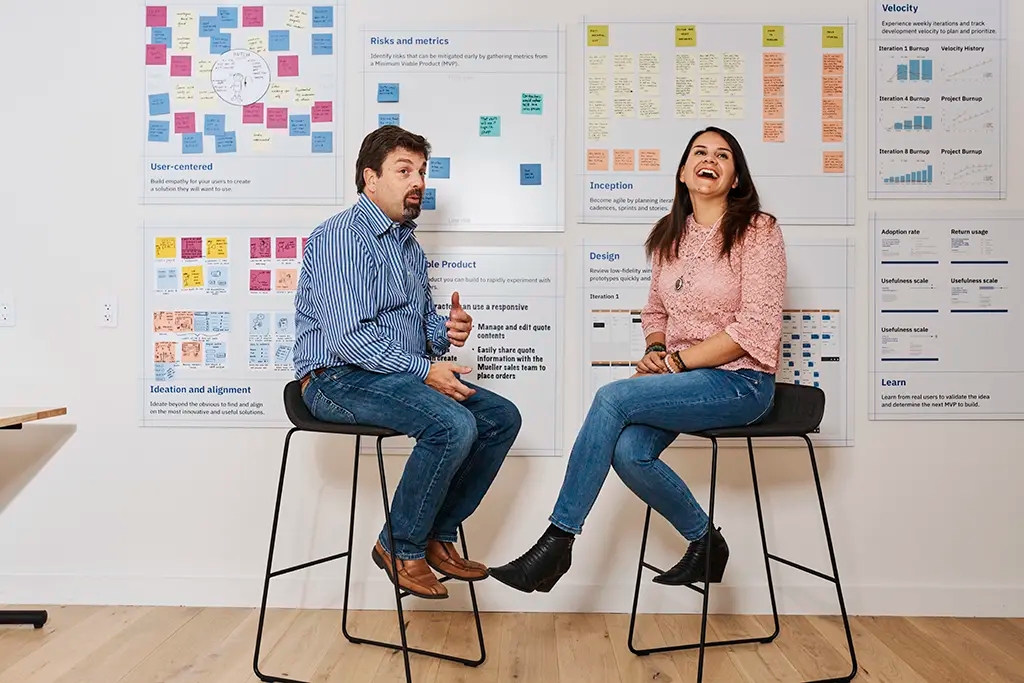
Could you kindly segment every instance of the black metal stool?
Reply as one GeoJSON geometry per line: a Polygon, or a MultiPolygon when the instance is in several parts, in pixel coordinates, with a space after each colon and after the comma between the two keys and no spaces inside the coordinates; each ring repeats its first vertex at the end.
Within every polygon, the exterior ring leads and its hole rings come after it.
{"type": "MultiPolygon", "coordinates": [[[[774,631],[767,636],[722,641],[706,642],[710,585],[704,583],[704,589],[689,583],[685,586],[703,595],[700,642],[645,649],[637,649],[633,643],[642,574],[645,568],[661,574],[660,569],[644,561],[652,509],[647,508],[628,637],[629,651],[639,655],[699,648],[697,683],[702,682],[705,647],[772,642],[780,633],[779,618],[771,572],[771,560],[779,562],[835,584],[851,660],[851,672],[843,677],[807,681],[803,683],[826,683],[850,681],[858,673],[852,634],[840,583],[833,545],[813,446],[808,434],[816,432],[824,415],[825,395],[819,388],[785,383],[776,383],[774,409],[756,425],[703,431],[691,435],[711,440],[712,447],[709,506],[708,513],[710,524],[714,524],[715,490],[719,439],[745,438],[747,443],[752,480],[774,622],[774,631]],[[832,569],[832,576],[772,554],[768,550],[754,459],[753,438],[782,438],[798,437],[806,443],[817,492],[832,569]]],[[[710,572],[710,552],[706,572],[710,572]]]]}
{"type": "MultiPolygon", "coordinates": [[[[401,602],[409,593],[399,588],[397,581],[393,582],[401,637],[401,645],[361,638],[349,633],[347,623],[359,463],[360,441],[362,436],[377,437],[377,453],[386,527],[390,548],[394,546],[382,448],[383,438],[402,435],[398,432],[378,427],[329,423],[316,420],[309,412],[302,398],[300,382],[292,380],[284,388],[284,400],[286,412],[294,427],[288,431],[285,440],[270,541],[268,558],[253,663],[254,672],[260,680],[275,683],[303,683],[292,679],[263,674],[259,668],[260,650],[270,582],[271,578],[346,557],[346,568],[342,618],[342,630],[345,637],[352,643],[373,645],[403,651],[406,681],[411,683],[409,652],[460,663],[470,666],[478,666],[484,662],[486,655],[478,605],[473,584],[468,582],[479,642],[480,656],[474,660],[411,647],[407,643],[406,628],[401,602]],[[356,436],[349,531],[347,551],[272,572],[274,550],[289,449],[291,438],[298,431],[351,435],[356,436]]],[[[469,558],[463,529],[460,524],[459,533],[463,556],[469,558]]],[[[396,557],[392,555],[392,576],[397,576],[396,557]]],[[[441,582],[447,582],[449,577],[440,577],[441,582]]]]}

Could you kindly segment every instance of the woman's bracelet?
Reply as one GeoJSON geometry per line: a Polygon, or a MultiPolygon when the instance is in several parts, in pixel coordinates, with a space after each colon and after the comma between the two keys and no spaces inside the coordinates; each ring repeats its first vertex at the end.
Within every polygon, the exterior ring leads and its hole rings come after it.
{"type": "Polygon", "coordinates": [[[661,343],[651,343],[646,347],[645,354],[646,355],[652,352],[664,352],[668,350],[665,345],[661,343]]]}
{"type": "Polygon", "coordinates": [[[666,365],[672,373],[679,373],[688,371],[689,369],[681,358],[678,351],[676,351],[665,357],[666,365]]]}

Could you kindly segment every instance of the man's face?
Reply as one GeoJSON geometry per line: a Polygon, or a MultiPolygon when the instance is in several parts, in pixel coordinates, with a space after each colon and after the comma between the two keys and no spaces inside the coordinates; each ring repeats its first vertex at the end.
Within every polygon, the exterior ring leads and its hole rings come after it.
{"type": "Polygon", "coordinates": [[[383,161],[381,175],[377,176],[370,168],[364,169],[365,192],[388,217],[397,222],[416,219],[420,213],[428,161],[423,155],[403,148],[396,148],[383,161]]]}

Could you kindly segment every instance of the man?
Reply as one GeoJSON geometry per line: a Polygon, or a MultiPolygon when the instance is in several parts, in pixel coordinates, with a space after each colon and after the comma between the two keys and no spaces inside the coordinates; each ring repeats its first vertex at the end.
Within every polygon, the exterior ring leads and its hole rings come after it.
{"type": "Polygon", "coordinates": [[[461,558],[455,547],[458,525],[476,509],[500,468],[522,425],[519,411],[509,400],[459,379],[471,369],[448,362],[430,361],[448,352],[450,345],[463,346],[472,329],[472,319],[454,292],[449,317],[438,315],[431,298],[425,255],[414,234],[424,190],[430,145],[424,138],[396,126],[383,126],[365,137],[356,164],[357,203],[315,228],[307,243],[295,298],[296,318],[295,370],[302,383],[304,401],[316,419],[340,423],[356,423],[390,428],[416,439],[393,500],[390,514],[395,548],[383,528],[372,552],[373,561],[392,578],[391,554],[396,555],[398,585],[413,595],[432,599],[448,597],[447,590],[431,569],[449,577],[473,582],[489,575],[486,566],[461,558]]]}

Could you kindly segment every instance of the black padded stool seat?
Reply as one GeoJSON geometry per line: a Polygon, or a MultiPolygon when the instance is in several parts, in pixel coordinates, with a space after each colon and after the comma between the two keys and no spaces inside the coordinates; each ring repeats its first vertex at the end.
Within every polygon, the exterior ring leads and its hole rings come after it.
{"type": "MultiPolygon", "coordinates": [[[[393,581],[401,644],[368,639],[351,634],[348,624],[349,599],[357,497],[357,486],[361,437],[375,437],[377,458],[385,520],[385,529],[393,549],[394,545],[382,447],[382,439],[403,435],[399,432],[376,426],[353,424],[337,424],[314,419],[302,399],[300,381],[290,381],[284,388],[283,397],[286,413],[293,426],[287,433],[285,438],[268,554],[264,584],[253,658],[253,671],[260,680],[269,683],[305,683],[286,677],[266,674],[260,670],[260,653],[271,578],[305,569],[334,560],[346,559],[341,628],[343,635],[352,643],[378,646],[402,652],[407,683],[412,682],[409,654],[413,653],[459,663],[473,667],[483,664],[486,657],[483,632],[474,584],[470,582],[468,586],[475,622],[480,656],[473,659],[412,647],[408,645],[406,619],[403,613],[402,600],[410,594],[393,581]],[[285,476],[292,436],[301,431],[355,436],[353,472],[348,540],[346,551],[277,570],[272,570],[285,476]]],[[[460,524],[458,532],[463,557],[469,558],[464,531],[460,524]]],[[[391,575],[397,574],[396,559],[392,557],[391,575]]],[[[442,583],[449,581],[449,577],[440,577],[442,583]]]]}
{"type": "MultiPolygon", "coordinates": [[[[773,642],[780,633],[780,624],[772,576],[771,562],[778,562],[834,584],[845,630],[851,662],[850,673],[839,677],[809,681],[803,683],[837,683],[850,681],[857,674],[857,663],[851,629],[843,595],[813,445],[808,435],[818,430],[824,415],[826,394],[818,387],[776,382],[773,409],[754,425],[707,430],[689,435],[709,439],[712,444],[709,503],[708,508],[709,525],[715,525],[715,497],[719,439],[746,438],[755,505],[760,531],[769,594],[774,620],[774,632],[762,636],[706,642],[710,585],[706,583],[701,587],[690,584],[685,587],[703,595],[700,642],[649,648],[637,648],[634,644],[635,626],[643,571],[647,569],[659,574],[663,571],[645,560],[652,508],[647,507],[627,644],[632,653],[639,655],[699,648],[696,682],[702,683],[705,649],[709,647],[773,642]],[[753,438],[788,438],[797,438],[803,441],[809,454],[831,565],[831,575],[770,553],[768,549],[755,465],[753,438]]],[[[710,552],[706,571],[710,569],[710,552]]]]}

